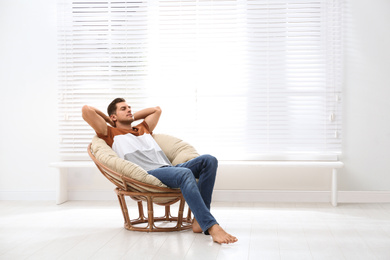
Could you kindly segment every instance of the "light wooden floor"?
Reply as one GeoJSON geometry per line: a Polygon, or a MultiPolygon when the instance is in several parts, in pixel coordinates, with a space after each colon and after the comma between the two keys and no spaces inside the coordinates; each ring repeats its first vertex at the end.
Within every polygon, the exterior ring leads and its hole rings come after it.
{"type": "MultiPolygon", "coordinates": [[[[342,204],[337,207],[321,203],[213,203],[212,212],[225,229],[239,238],[238,243],[231,245],[220,245],[213,243],[210,237],[202,234],[195,234],[190,231],[167,233],[144,233],[127,231],[122,227],[123,221],[117,201],[71,201],[58,206],[51,202],[23,201],[0,201],[0,259],[137,259],[239,259],[354,259],[390,259],[390,204],[342,204]]],[[[135,204],[129,211],[135,217],[135,204]]]]}

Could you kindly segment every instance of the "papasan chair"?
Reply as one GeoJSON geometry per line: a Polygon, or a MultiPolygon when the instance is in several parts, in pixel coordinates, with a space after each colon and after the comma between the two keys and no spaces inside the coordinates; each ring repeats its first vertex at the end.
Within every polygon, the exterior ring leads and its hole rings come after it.
{"type": "MultiPolygon", "coordinates": [[[[185,201],[180,189],[172,189],[168,187],[155,177],[149,174],[139,166],[129,161],[119,158],[115,152],[107,145],[105,141],[95,136],[92,140],[88,147],[88,153],[102,174],[116,186],[115,191],[117,195],[124,218],[124,227],[129,230],[135,231],[154,232],[178,231],[192,228],[192,220],[190,208],[186,216],[184,216],[185,201]],[[135,219],[130,219],[125,197],[128,196],[138,203],[138,210],[139,216],[135,219]],[[159,217],[154,217],[154,204],[165,206],[165,216],[159,217]],[[178,215],[173,217],[171,214],[171,205],[179,202],[178,215]],[[166,226],[162,225],[156,226],[155,222],[164,222],[175,222],[175,226],[170,225],[166,226]],[[147,203],[147,218],[144,213],[143,202],[147,203]]],[[[199,155],[193,147],[187,143],[173,136],[162,134],[153,134],[154,138],[173,165],[176,165],[191,160],[199,155]]]]}

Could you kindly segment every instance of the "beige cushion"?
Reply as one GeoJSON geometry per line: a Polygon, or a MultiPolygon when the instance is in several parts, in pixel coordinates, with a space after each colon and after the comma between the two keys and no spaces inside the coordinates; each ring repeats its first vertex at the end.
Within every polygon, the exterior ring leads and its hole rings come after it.
{"type": "Polygon", "coordinates": [[[154,138],[173,165],[175,165],[186,162],[190,160],[199,156],[197,152],[194,147],[180,139],[169,135],[163,134],[154,134],[153,136],[154,138]]]}
{"type": "Polygon", "coordinates": [[[162,182],[153,176],[148,174],[146,171],[137,165],[129,161],[119,158],[117,154],[108,146],[104,140],[96,136],[95,136],[92,141],[91,149],[97,160],[110,169],[120,174],[131,178],[144,183],[150,184],[161,187],[167,187],[162,182]]]}
{"type": "MultiPolygon", "coordinates": [[[[129,161],[119,158],[117,154],[108,146],[104,140],[95,136],[92,141],[91,149],[97,160],[107,167],[121,175],[123,175],[144,183],[154,185],[160,187],[168,187],[155,177],[149,174],[139,166],[129,161]]],[[[163,134],[155,134],[153,136],[170,161],[175,165],[185,162],[199,156],[199,155],[193,147],[187,143],[175,137],[163,134]]]]}

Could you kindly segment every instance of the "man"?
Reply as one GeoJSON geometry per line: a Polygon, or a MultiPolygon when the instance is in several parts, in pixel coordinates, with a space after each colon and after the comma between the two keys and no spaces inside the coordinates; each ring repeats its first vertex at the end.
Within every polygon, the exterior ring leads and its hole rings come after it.
{"type": "Polygon", "coordinates": [[[210,234],[215,242],[220,243],[235,243],[238,239],[224,231],[217,222],[210,212],[210,206],[218,162],[215,158],[209,155],[203,155],[182,164],[173,167],[151,135],[159,120],[162,111],[160,107],[148,108],[139,111],[133,114],[130,106],[121,98],[117,98],[112,101],[107,110],[109,117],[97,109],[86,105],[82,109],[82,114],[83,118],[95,131],[100,138],[104,139],[109,146],[122,158],[130,161],[140,166],[167,186],[173,188],[180,188],[186,201],[194,215],[193,232],[200,233],[210,234]],[[130,124],[134,121],[143,119],[143,122],[134,127],[130,124]]]}

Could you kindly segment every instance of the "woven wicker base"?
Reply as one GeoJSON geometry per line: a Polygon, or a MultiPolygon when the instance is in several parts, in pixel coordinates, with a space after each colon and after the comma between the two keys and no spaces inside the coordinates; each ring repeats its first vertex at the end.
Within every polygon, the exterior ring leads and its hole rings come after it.
{"type": "Polygon", "coordinates": [[[186,230],[192,228],[192,223],[191,212],[189,208],[186,218],[183,217],[185,201],[181,193],[178,193],[176,189],[171,193],[144,193],[124,191],[116,187],[115,191],[118,196],[118,198],[122,211],[125,223],[124,226],[127,230],[147,232],[168,232],[186,230]],[[154,217],[153,198],[157,197],[176,197],[172,202],[162,204],[158,203],[155,204],[165,206],[165,215],[161,217],[154,217]],[[129,196],[138,203],[139,218],[135,219],[130,219],[126,202],[125,196],[129,196]],[[170,210],[170,206],[176,202],[180,202],[177,217],[172,216],[170,210]],[[173,222],[177,224],[174,227],[170,226],[166,227],[154,225],[157,222],[173,222]],[[142,200],[147,201],[148,217],[145,217],[142,201],[140,197],[145,198],[142,200]],[[146,226],[140,224],[146,224],[146,226]]]}

